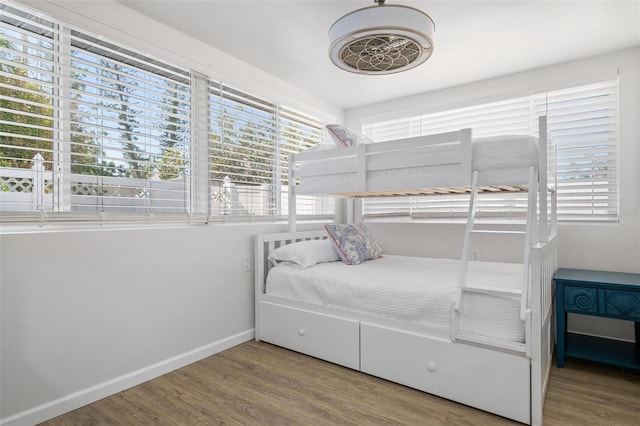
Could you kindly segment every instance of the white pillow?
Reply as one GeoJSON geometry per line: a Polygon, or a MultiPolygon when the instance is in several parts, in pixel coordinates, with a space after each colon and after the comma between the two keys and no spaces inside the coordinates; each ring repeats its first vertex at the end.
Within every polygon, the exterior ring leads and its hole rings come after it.
{"type": "Polygon", "coordinates": [[[268,259],[272,265],[285,264],[304,269],[319,263],[328,262],[339,261],[340,259],[331,241],[325,239],[323,240],[311,240],[294,243],[283,246],[276,249],[269,254],[268,259]]]}

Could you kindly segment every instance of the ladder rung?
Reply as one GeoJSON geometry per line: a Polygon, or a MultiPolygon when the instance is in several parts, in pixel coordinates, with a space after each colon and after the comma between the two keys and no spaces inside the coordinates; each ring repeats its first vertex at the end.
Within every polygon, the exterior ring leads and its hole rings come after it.
{"type": "Polygon", "coordinates": [[[501,340],[489,337],[472,334],[459,331],[455,334],[455,338],[457,342],[464,342],[477,344],[487,346],[496,347],[512,351],[521,353],[525,353],[526,348],[524,343],[519,343],[501,340]]]}
{"type": "Polygon", "coordinates": [[[488,230],[485,229],[481,230],[473,230],[470,232],[475,233],[484,233],[488,234],[505,235],[521,235],[526,233],[525,231],[509,230],[488,230]]]}
{"type": "Polygon", "coordinates": [[[521,289],[512,289],[490,288],[474,287],[466,286],[462,286],[462,290],[466,292],[481,293],[496,295],[515,295],[520,296],[522,293],[521,289]]]}

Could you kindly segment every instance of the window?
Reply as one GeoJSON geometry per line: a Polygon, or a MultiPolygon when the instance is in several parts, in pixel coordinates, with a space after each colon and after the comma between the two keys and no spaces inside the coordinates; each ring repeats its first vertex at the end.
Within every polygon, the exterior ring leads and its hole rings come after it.
{"type": "Polygon", "coordinates": [[[279,187],[278,156],[276,105],[223,85],[212,83],[210,90],[210,104],[209,108],[212,128],[210,138],[210,178],[212,182],[211,210],[214,215],[249,216],[275,215],[275,201],[279,187]]]}
{"type": "Polygon", "coordinates": [[[62,112],[68,115],[60,126],[68,125],[68,136],[69,147],[63,146],[59,162],[70,167],[69,186],[60,190],[69,193],[71,210],[110,212],[188,213],[189,174],[191,134],[191,85],[189,72],[146,57],[82,33],[72,30],[69,69],[65,74],[69,81],[67,101],[68,109],[63,107],[62,112]]]}
{"type": "Polygon", "coordinates": [[[39,210],[52,201],[51,197],[53,178],[52,169],[55,147],[53,141],[56,117],[53,111],[57,101],[56,80],[56,54],[58,50],[54,31],[57,25],[48,20],[27,15],[24,19],[20,12],[3,4],[0,8],[0,54],[2,59],[0,66],[0,190],[3,209],[20,210],[30,210],[34,204],[39,210]],[[37,178],[31,178],[37,173],[37,178]]]}
{"type": "MultiPolygon", "coordinates": [[[[323,137],[322,124],[319,120],[212,80],[183,67],[165,62],[48,18],[2,3],[0,20],[0,198],[4,218],[33,219],[33,211],[40,220],[161,220],[202,220],[219,218],[280,217],[286,210],[286,155],[316,145],[323,137]]],[[[333,205],[309,199],[299,201],[308,205],[307,213],[324,217],[333,215],[333,205]]]]}
{"type": "MultiPolygon", "coordinates": [[[[462,128],[472,128],[474,137],[492,136],[502,134],[537,134],[537,116],[547,114],[550,135],[557,148],[556,158],[558,193],[558,218],[564,221],[616,221],[618,214],[616,151],[617,141],[617,78],[597,83],[470,107],[382,122],[374,122],[363,125],[362,132],[377,142],[394,139],[456,130],[462,128]]],[[[364,218],[407,217],[416,220],[444,220],[464,218],[468,215],[468,195],[448,195],[444,196],[422,196],[387,199],[366,199],[363,204],[364,218]]],[[[508,194],[480,194],[478,200],[480,218],[519,218],[524,216],[527,204],[526,195],[516,193],[508,194]]]]}
{"type": "MultiPolygon", "coordinates": [[[[286,217],[288,210],[288,156],[320,143],[323,137],[323,126],[321,121],[286,107],[276,105],[221,84],[211,82],[209,90],[209,104],[210,134],[209,138],[211,195],[210,200],[210,218],[253,217],[286,217]]],[[[333,197],[308,196],[296,198],[299,215],[307,218],[326,217],[335,211],[333,197]]]]}

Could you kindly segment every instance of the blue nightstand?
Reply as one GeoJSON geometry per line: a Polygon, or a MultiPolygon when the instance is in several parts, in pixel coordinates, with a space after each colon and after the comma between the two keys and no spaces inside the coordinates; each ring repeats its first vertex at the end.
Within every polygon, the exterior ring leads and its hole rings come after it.
{"type": "Polygon", "coordinates": [[[640,370],[640,274],[622,273],[561,268],[556,271],[554,278],[556,285],[557,358],[558,367],[564,367],[565,355],[640,370]],[[571,333],[566,330],[567,312],[588,315],[635,321],[635,343],[626,342],[571,333]]]}

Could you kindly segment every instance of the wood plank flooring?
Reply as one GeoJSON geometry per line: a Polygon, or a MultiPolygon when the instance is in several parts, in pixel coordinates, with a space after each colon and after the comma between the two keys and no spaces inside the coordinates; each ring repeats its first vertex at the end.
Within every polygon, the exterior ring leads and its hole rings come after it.
{"type": "MultiPolygon", "coordinates": [[[[512,421],[415,390],[261,342],[251,341],[46,422],[46,426],[87,425],[218,425],[222,424],[275,425],[514,425],[512,421]]],[[[568,359],[564,369],[553,368],[545,404],[544,425],[640,425],[640,372],[621,369],[568,359]]]]}

